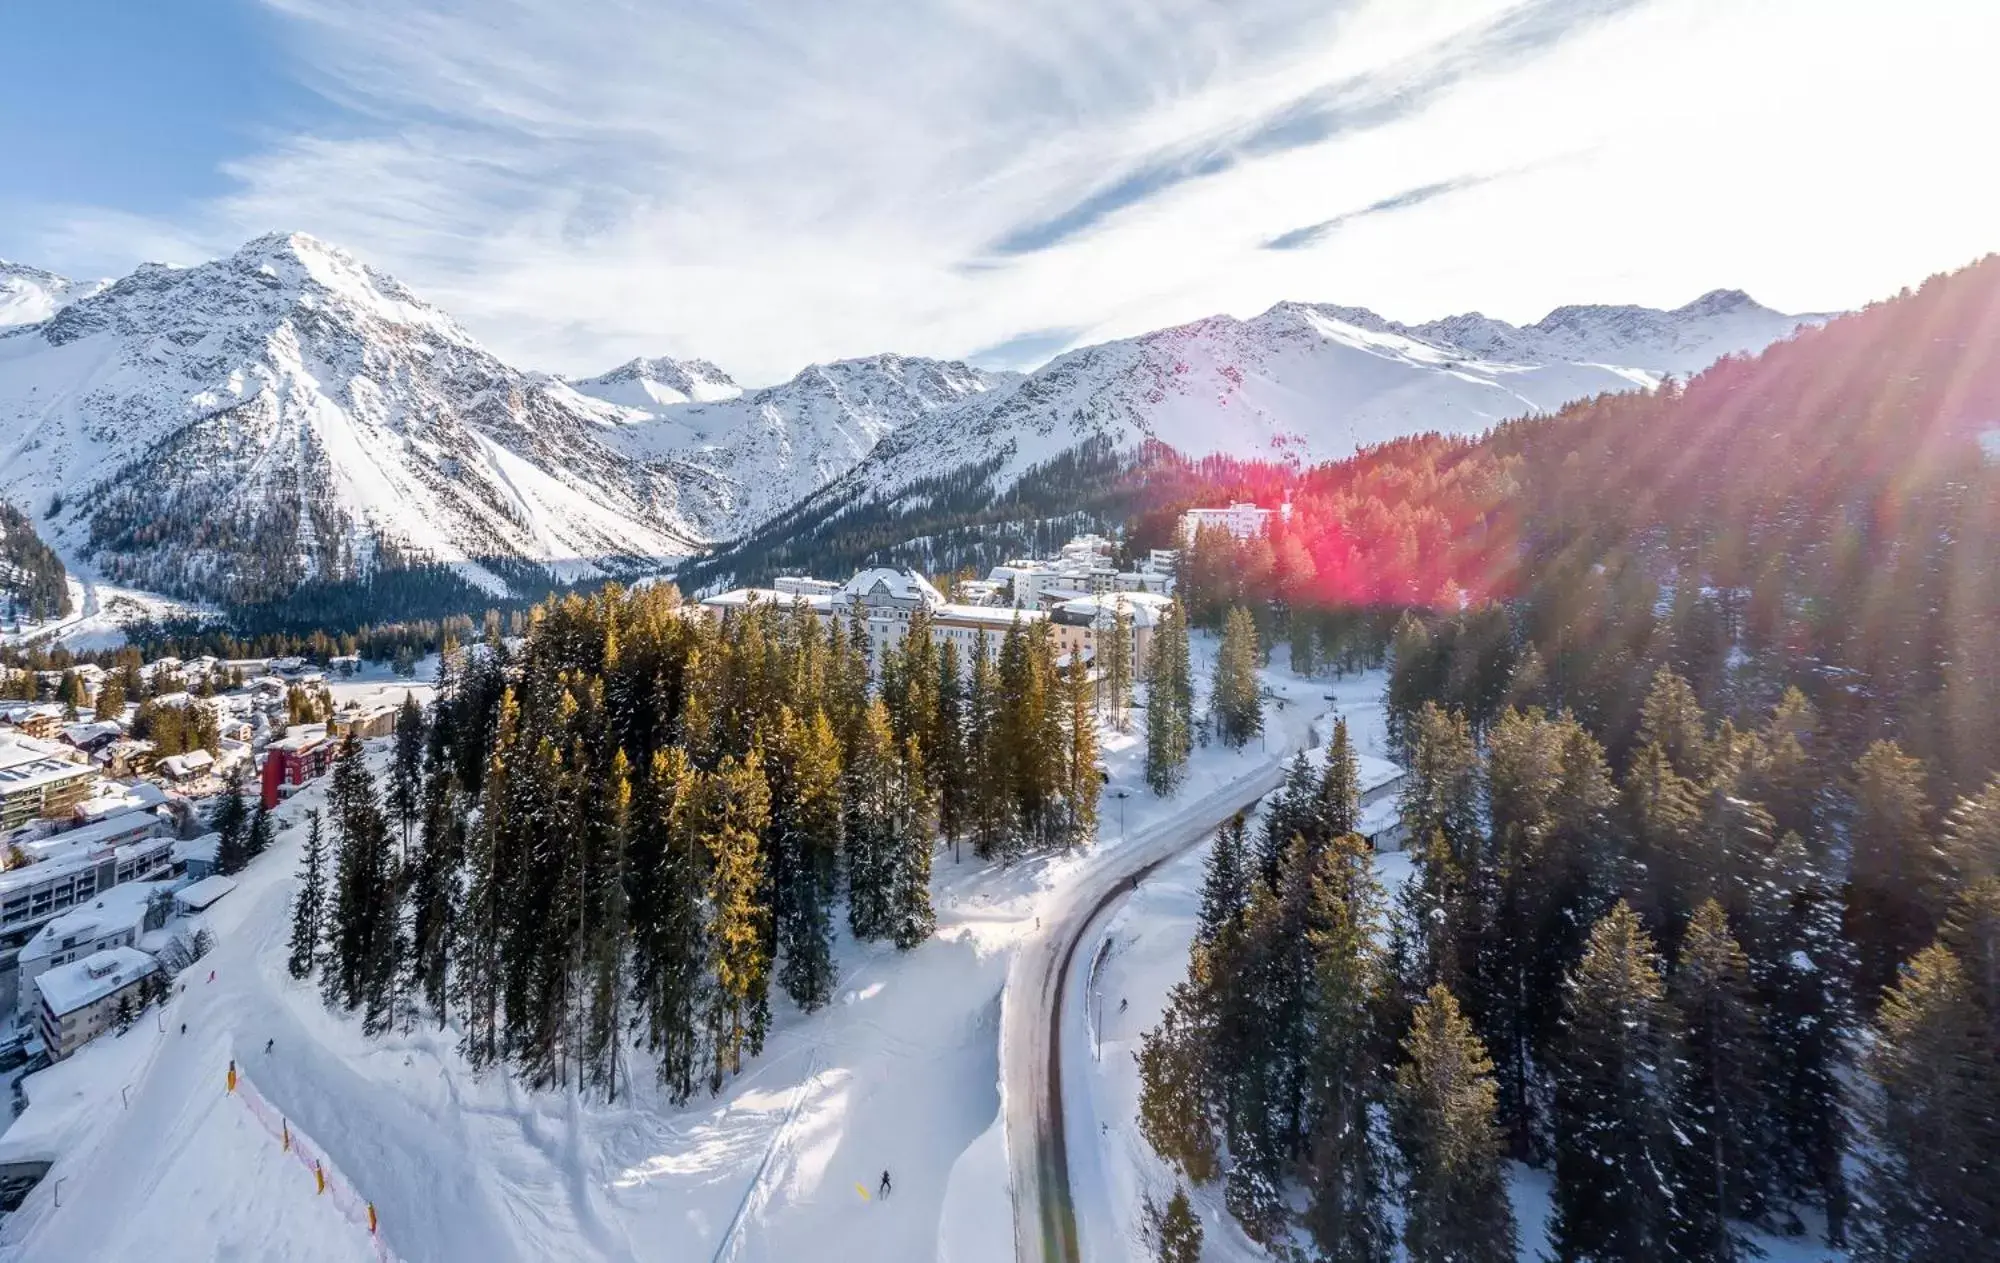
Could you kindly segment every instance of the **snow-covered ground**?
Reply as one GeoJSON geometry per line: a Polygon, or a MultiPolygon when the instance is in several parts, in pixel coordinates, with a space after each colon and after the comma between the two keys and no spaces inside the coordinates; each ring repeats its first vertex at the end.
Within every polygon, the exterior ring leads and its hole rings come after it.
{"type": "Polygon", "coordinates": [[[150,620],[217,616],[214,611],[176,599],[103,582],[73,568],[67,579],[72,612],[58,619],[0,628],[0,645],[23,645],[35,642],[49,648],[60,646],[78,652],[119,648],[127,641],[126,630],[132,625],[150,620]]]}
{"type": "MultiPolygon", "coordinates": [[[[718,1096],[675,1109],[659,1095],[643,1057],[630,1065],[631,1086],[614,1105],[564,1092],[527,1093],[500,1073],[474,1074],[459,1055],[455,1033],[426,1025],[374,1041],[321,1005],[315,985],[292,982],[284,969],[303,811],[322,803],[323,781],[284,803],[278,840],[209,913],[219,946],[189,974],[164,1014],[28,1080],[29,1110],[0,1141],[0,1158],[29,1141],[59,1160],[20,1213],[0,1225],[0,1259],[51,1262],[145,1256],[151,1263],[228,1258],[366,1259],[375,1255],[367,1234],[315,1199],[312,1182],[223,1084],[232,1057],[258,1091],[379,1210],[382,1242],[400,1258],[437,1263],[519,1260],[852,1257],[884,1260],[1005,1259],[1013,1251],[997,1059],[1000,996],[1013,946],[1034,927],[1041,901],[1092,862],[1086,854],[999,865],[941,854],[935,872],[938,936],[910,953],[841,938],[837,999],[819,1014],[800,1015],[777,993],[775,1025],[763,1054],[718,1096]],[[884,1168],[893,1174],[893,1196],[873,1197],[884,1168]]],[[[1138,833],[1277,751],[1197,750],[1181,798],[1160,801],[1143,788],[1142,715],[1131,735],[1107,737],[1101,847],[1114,847],[1138,833]]],[[[397,701],[411,684],[375,669],[334,686],[397,701]]],[[[1321,688],[1272,676],[1303,702],[1321,688]]]]}

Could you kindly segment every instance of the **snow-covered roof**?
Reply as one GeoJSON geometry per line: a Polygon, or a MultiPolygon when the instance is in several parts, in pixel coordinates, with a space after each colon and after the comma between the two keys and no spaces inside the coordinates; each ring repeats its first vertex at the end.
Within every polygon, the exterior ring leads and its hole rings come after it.
{"type": "Polygon", "coordinates": [[[47,1007],[58,1018],[83,1008],[156,971],[159,967],[152,958],[134,947],[119,947],[98,952],[81,960],[48,970],[34,979],[47,1007]]]}
{"type": "Polygon", "coordinates": [[[203,910],[233,890],[237,885],[233,878],[219,874],[213,874],[178,890],[175,895],[176,900],[189,909],[195,911],[203,910]]]}
{"type": "Polygon", "coordinates": [[[831,595],[822,593],[798,594],[770,588],[742,588],[719,593],[702,599],[699,604],[707,608],[725,610],[743,608],[753,603],[772,605],[781,610],[789,610],[795,602],[802,601],[816,613],[824,614],[831,611],[831,595]]]}
{"type": "Polygon", "coordinates": [[[216,860],[221,835],[217,832],[209,832],[192,839],[175,840],[172,850],[172,860],[183,865],[190,860],[199,860],[212,863],[216,860]]]}
{"type": "Polygon", "coordinates": [[[139,926],[143,921],[148,903],[153,896],[170,888],[167,882],[130,882],[101,891],[88,905],[70,910],[49,921],[21,948],[20,958],[24,963],[43,959],[62,949],[60,944],[69,939],[94,939],[139,926]]]}
{"type": "Polygon", "coordinates": [[[100,739],[108,737],[114,739],[122,735],[124,730],[121,724],[107,720],[87,723],[78,723],[65,726],[61,732],[62,739],[73,746],[83,746],[100,739]]]}
{"type": "Polygon", "coordinates": [[[168,776],[181,779],[205,773],[213,767],[215,759],[206,749],[195,749],[180,755],[169,756],[160,761],[160,769],[168,776]]]}
{"type": "Polygon", "coordinates": [[[168,804],[172,797],[160,787],[145,781],[100,781],[93,796],[74,807],[74,814],[81,822],[92,823],[137,811],[155,808],[168,804]]]}
{"type": "Polygon", "coordinates": [[[1171,606],[1171,599],[1158,594],[1142,592],[1126,592],[1079,597],[1061,602],[1055,608],[1082,618],[1101,621],[1108,627],[1121,603],[1137,628],[1157,626],[1171,606]]]}
{"type": "Polygon", "coordinates": [[[1405,774],[1404,768],[1387,759],[1366,753],[1356,753],[1359,791],[1363,793],[1398,780],[1405,774]]]}
{"type": "Polygon", "coordinates": [[[851,598],[872,592],[880,585],[893,599],[916,602],[920,600],[933,605],[944,604],[943,594],[925,578],[913,571],[877,567],[858,572],[841,589],[842,594],[851,598]]]}
{"type": "Polygon", "coordinates": [[[118,813],[43,840],[35,845],[47,850],[80,848],[88,849],[117,845],[164,832],[167,824],[149,811],[133,810],[118,813]]]}
{"type": "Polygon", "coordinates": [[[1045,611],[954,603],[945,603],[937,606],[934,612],[935,621],[942,624],[965,623],[1003,631],[1018,619],[1023,625],[1047,618],[1045,611]]]}

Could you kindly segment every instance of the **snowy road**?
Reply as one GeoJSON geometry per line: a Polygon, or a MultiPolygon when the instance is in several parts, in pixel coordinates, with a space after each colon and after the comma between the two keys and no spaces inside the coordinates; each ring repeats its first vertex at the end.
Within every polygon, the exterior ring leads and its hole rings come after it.
{"type": "Polygon", "coordinates": [[[1247,810],[1282,781],[1284,757],[1294,740],[1304,739],[1311,722],[1304,706],[1290,714],[1266,712],[1274,730],[1269,755],[1248,772],[1184,806],[1171,817],[1122,844],[1104,848],[1101,860],[1079,879],[1059,888],[1042,904],[1040,928],[1023,942],[1011,962],[1002,1004],[1001,1069],[1017,1263],[1073,1263],[1080,1258],[1074,1196],[1070,1184],[1062,1092],[1062,1020],[1067,981],[1092,924],[1156,869],[1204,841],[1236,812],[1247,810]]]}

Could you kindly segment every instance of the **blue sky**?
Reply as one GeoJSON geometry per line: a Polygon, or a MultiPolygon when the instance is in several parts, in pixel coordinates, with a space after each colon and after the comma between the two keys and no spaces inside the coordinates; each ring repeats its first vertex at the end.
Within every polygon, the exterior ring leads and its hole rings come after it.
{"type": "Polygon", "coordinates": [[[1736,287],[1792,311],[1852,306],[2000,246],[2000,177],[1978,160],[2000,6],[1926,0],[1318,0],[543,0],[70,0],[1,6],[0,255],[79,276],[115,275],[144,260],[193,263],[272,230],[308,230],[397,275],[518,364],[593,372],[636,354],[704,355],[749,383],[780,379],[810,361],[891,349],[1024,367],[1072,346],[1222,312],[1249,316],[1284,298],[1362,304],[1410,321],[1471,309],[1522,322],[1566,302],[1680,303],[1712,287],[1736,287]]]}

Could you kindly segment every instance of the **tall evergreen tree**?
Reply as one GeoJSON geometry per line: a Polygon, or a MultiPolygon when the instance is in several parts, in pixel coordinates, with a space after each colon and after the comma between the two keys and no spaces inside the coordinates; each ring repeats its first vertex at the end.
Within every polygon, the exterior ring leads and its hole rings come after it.
{"type": "Polygon", "coordinates": [[[288,970],[293,978],[303,980],[310,975],[319,958],[325,900],[324,848],[322,838],[320,812],[310,809],[306,814],[306,838],[302,852],[299,887],[294,903],[288,970]]]}
{"type": "Polygon", "coordinates": [[[1197,943],[1213,943],[1227,931],[1240,929],[1249,904],[1250,875],[1247,869],[1245,816],[1240,811],[1218,830],[1205,863],[1205,874],[1196,937],[1197,943]]]}
{"type": "Polygon", "coordinates": [[[1497,1088],[1484,1047],[1447,987],[1434,985],[1415,1009],[1390,1102],[1390,1126],[1400,1154],[1404,1252],[1411,1263],[1511,1263],[1516,1257],[1516,1229],[1501,1165],[1502,1144],[1496,1117],[1497,1088]]]}
{"type": "Polygon", "coordinates": [[[412,832],[422,807],[425,730],[423,710],[407,690],[396,720],[394,752],[389,771],[387,799],[388,813],[399,827],[403,855],[407,858],[412,832]]]}
{"type": "Polygon", "coordinates": [[[1381,952],[1382,894],[1373,874],[1373,854],[1359,837],[1351,834],[1333,840],[1312,860],[1301,845],[1295,857],[1300,870],[1310,870],[1311,910],[1306,938],[1313,958],[1308,1045],[1297,1053],[1311,1075],[1306,1086],[1311,1118],[1304,1180],[1309,1194],[1304,1223],[1325,1258],[1360,1263],[1390,1259],[1394,1241],[1386,1217],[1387,1165],[1371,1120],[1371,1111],[1383,1101],[1379,1067],[1381,1039],[1375,1024],[1386,982],[1381,952]]]}
{"type": "Polygon", "coordinates": [[[1083,663],[1073,657],[1061,679],[1064,706],[1062,774],[1061,791],[1064,835],[1068,846],[1087,846],[1096,836],[1098,817],[1098,803],[1103,780],[1100,770],[1094,711],[1090,703],[1091,685],[1083,663]]]}
{"type": "Polygon", "coordinates": [[[845,770],[843,843],[847,872],[849,928],[857,939],[888,937],[892,928],[890,901],[899,805],[895,799],[902,783],[895,742],[885,708],[878,699],[870,703],[851,743],[845,770]]]}
{"type": "Polygon", "coordinates": [[[768,912],[755,901],[761,882],[760,834],[768,823],[769,799],[760,758],[753,752],[740,761],[726,755],[715,772],[704,778],[699,791],[699,828],[710,852],[706,906],[710,909],[708,971],[712,980],[703,1017],[710,1057],[708,1081],[711,1092],[717,1091],[726,1077],[740,1071],[745,1057],[760,1052],[767,1020],[765,1005],[770,965],[762,922],[768,912]]]}
{"type": "Polygon", "coordinates": [[[1134,682],[1135,620],[1127,600],[1121,596],[1116,598],[1109,627],[1102,626],[1101,615],[1099,631],[1101,642],[1098,656],[1100,697],[1098,708],[1114,730],[1122,734],[1128,732],[1134,682]]]}
{"type": "Polygon", "coordinates": [[[1177,599],[1164,619],[1155,628],[1148,664],[1146,782],[1160,796],[1172,795],[1181,782],[1192,747],[1192,680],[1185,611],[1177,599]]]}
{"type": "Polygon", "coordinates": [[[244,796],[245,782],[243,767],[240,763],[231,773],[220,798],[212,823],[218,838],[216,854],[216,870],[225,875],[233,875],[241,871],[249,859],[248,842],[249,812],[244,796]]]}
{"type": "Polygon", "coordinates": [[[788,708],[783,711],[772,757],[772,861],[783,874],[773,906],[777,946],[783,956],[778,979],[795,1004],[810,1013],[830,1000],[835,979],[832,957],[832,905],[842,834],[840,743],[823,710],[815,710],[809,720],[798,720],[788,708]]]}
{"type": "Polygon", "coordinates": [[[955,861],[959,844],[971,822],[974,787],[973,754],[969,745],[966,682],[955,640],[947,639],[940,646],[938,670],[937,723],[934,760],[929,771],[937,792],[936,797],[939,830],[953,848],[955,861]]]}
{"type": "Polygon", "coordinates": [[[393,1021],[392,996],[399,956],[397,936],[400,893],[386,827],[360,742],[350,734],[343,742],[333,768],[327,797],[339,846],[329,913],[333,967],[327,973],[328,997],[347,1010],[362,1009],[364,1030],[372,1035],[387,1030],[393,1021]]]}
{"type": "Polygon", "coordinates": [[[1678,1257],[1724,1263],[1759,1253],[1747,1240],[1739,1223],[1760,1217],[1765,1206],[1771,1148],[1769,1106],[1765,1094],[1767,1052],[1750,982],[1748,962],[1732,934],[1720,903],[1711,898],[1695,909],[1668,989],[1684,1033],[1681,1065],[1675,1077],[1676,1132],[1685,1199],[1677,1206],[1673,1221],[1678,1257]]]}
{"type": "Polygon", "coordinates": [[[1259,734],[1263,727],[1262,705],[1256,671],[1259,654],[1256,626],[1248,610],[1236,606],[1228,615],[1215,661],[1210,695],[1211,707],[1216,718],[1218,734],[1227,746],[1240,747],[1259,734]]]}
{"type": "Polygon", "coordinates": [[[1559,1263],[1642,1263],[1672,1257],[1671,1227],[1682,1201],[1676,1181],[1669,1090],[1674,1043],[1671,1014],[1654,961],[1654,947],[1634,911],[1622,901],[1593,928],[1586,949],[1566,984],[1562,1058],[1556,1072],[1554,1213],[1550,1239],[1559,1263]]]}
{"type": "Polygon", "coordinates": [[[1463,868],[1472,860],[1480,838],[1478,804],[1479,764],[1469,722],[1463,712],[1449,712],[1428,701],[1417,712],[1410,726],[1411,763],[1400,792],[1401,825],[1406,838],[1421,840],[1441,832],[1455,864],[1463,868]]]}
{"type": "Polygon", "coordinates": [[[899,949],[909,950],[930,937],[936,927],[930,887],[933,834],[932,800],[926,783],[923,749],[913,736],[904,743],[904,756],[895,766],[897,785],[893,797],[892,832],[887,841],[890,849],[884,860],[888,875],[885,907],[888,935],[899,949]]]}
{"type": "Polygon", "coordinates": [[[647,1047],[659,1057],[659,1079],[674,1104],[683,1103],[691,1096],[706,1061],[703,1015],[707,1007],[710,926],[705,902],[710,858],[702,837],[703,813],[699,810],[698,777],[682,749],[673,746],[654,752],[647,773],[636,786],[627,845],[633,939],[633,996],[645,1027],[647,1047]]]}
{"type": "Polygon", "coordinates": [[[1857,999],[1865,1010],[1871,1010],[1895,978],[1897,967],[1930,940],[1943,909],[1941,863],[1928,829],[1922,765],[1891,742],[1874,742],[1854,767],[1855,814],[1852,828],[1847,927],[1857,951],[1857,999]]]}
{"type": "Polygon", "coordinates": [[[260,796],[250,809],[249,821],[244,834],[243,850],[247,858],[254,858],[264,853],[274,840],[275,826],[270,815],[260,796]]]}
{"type": "Polygon", "coordinates": [[[422,792],[418,858],[413,867],[411,887],[411,982],[443,1024],[446,1016],[450,952],[458,916],[460,872],[464,862],[465,837],[460,798],[447,758],[433,758],[422,792]]]}
{"type": "Polygon", "coordinates": [[[1863,1152],[1863,1200],[1854,1256],[1863,1263],[1946,1263],[1990,1256],[1995,1241],[2000,1241],[2000,1058],[1958,959],[1936,944],[1918,953],[1881,1001],[1875,1043],[1865,1065],[1872,1088],[1870,1146],[1863,1152]]]}

